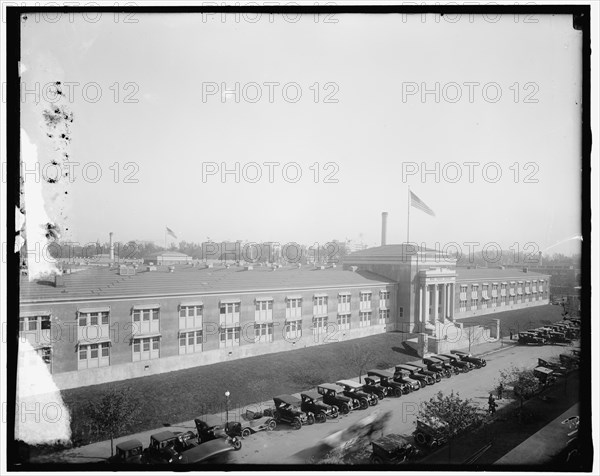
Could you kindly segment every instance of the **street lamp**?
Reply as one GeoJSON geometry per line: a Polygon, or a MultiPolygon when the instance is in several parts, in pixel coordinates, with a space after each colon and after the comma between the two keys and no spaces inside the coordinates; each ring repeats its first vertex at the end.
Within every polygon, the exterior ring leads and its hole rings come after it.
{"type": "Polygon", "coordinates": [[[227,432],[228,428],[228,416],[229,402],[230,392],[227,390],[225,393],[226,400],[225,405],[226,403],[226,418],[225,429],[227,432]]]}

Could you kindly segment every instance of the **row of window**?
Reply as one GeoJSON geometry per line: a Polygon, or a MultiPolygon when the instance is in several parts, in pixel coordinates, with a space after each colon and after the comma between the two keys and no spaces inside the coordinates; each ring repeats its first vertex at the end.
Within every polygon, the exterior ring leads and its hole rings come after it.
{"type": "Polygon", "coordinates": [[[544,299],[544,294],[540,292],[539,296],[519,293],[519,294],[500,295],[500,301],[498,301],[498,296],[493,296],[490,298],[481,299],[481,305],[479,298],[472,298],[468,300],[462,295],[459,304],[459,311],[464,313],[467,309],[467,305],[469,305],[470,310],[487,309],[488,305],[492,308],[499,306],[505,306],[508,300],[508,305],[519,304],[523,302],[532,302],[544,299]]]}

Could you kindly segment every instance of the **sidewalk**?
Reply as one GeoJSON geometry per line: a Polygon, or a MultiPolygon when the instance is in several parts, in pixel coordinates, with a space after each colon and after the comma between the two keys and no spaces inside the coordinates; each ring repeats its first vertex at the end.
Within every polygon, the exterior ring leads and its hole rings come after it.
{"type": "MultiPolygon", "coordinates": [[[[67,450],[58,453],[43,455],[35,458],[35,463],[52,462],[89,463],[101,461],[109,457],[111,453],[111,447],[110,440],[106,440],[67,450]]],[[[161,431],[167,430],[184,432],[190,430],[197,431],[193,420],[186,421],[117,438],[114,441],[114,445],[132,439],[137,439],[147,448],[151,435],[161,431]]],[[[505,338],[501,341],[492,342],[471,347],[471,352],[478,356],[484,356],[507,350],[518,343],[505,338]]],[[[273,407],[273,403],[270,399],[265,401],[248,405],[241,408],[232,408],[229,412],[229,421],[239,420],[241,415],[248,409],[255,410],[273,407]]],[[[223,424],[226,420],[225,412],[198,416],[210,425],[223,424]]],[[[507,399],[498,401],[498,410],[508,403],[507,399]]],[[[298,393],[292,395],[300,397],[298,393]]],[[[394,371],[393,367],[388,370],[394,371]]],[[[466,351],[469,349],[460,349],[466,351]]]]}

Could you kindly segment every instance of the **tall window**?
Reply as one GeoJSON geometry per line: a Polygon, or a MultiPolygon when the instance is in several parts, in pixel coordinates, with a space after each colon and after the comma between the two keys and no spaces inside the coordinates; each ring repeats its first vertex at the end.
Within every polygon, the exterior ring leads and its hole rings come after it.
{"type": "Polygon", "coordinates": [[[287,298],[286,303],[286,319],[291,320],[302,319],[302,298],[287,298]]]}
{"type": "Polygon", "coordinates": [[[179,354],[181,355],[190,353],[201,352],[202,350],[203,338],[203,334],[202,330],[193,330],[191,331],[185,331],[179,333],[179,354]]]}
{"type": "Polygon", "coordinates": [[[360,293],[360,310],[363,311],[370,310],[371,308],[372,294],[371,292],[366,292],[366,291],[360,293]]]}
{"type": "Polygon", "coordinates": [[[327,317],[314,317],[313,320],[313,334],[322,334],[326,332],[327,324],[327,317]]]}
{"type": "Polygon", "coordinates": [[[285,327],[286,337],[289,340],[294,340],[299,339],[302,335],[302,320],[292,320],[290,321],[286,321],[285,327]]]}
{"type": "Polygon", "coordinates": [[[159,322],[160,314],[160,306],[156,305],[152,306],[135,306],[132,313],[133,327],[134,334],[141,334],[154,332],[158,332],[160,328],[159,322]]]}
{"type": "Polygon", "coordinates": [[[221,302],[220,307],[220,325],[222,326],[231,327],[239,324],[240,320],[240,301],[234,302],[221,302]]]}
{"type": "Polygon", "coordinates": [[[203,305],[199,304],[187,304],[189,305],[182,304],[179,309],[179,330],[189,329],[193,329],[202,328],[203,324],[203,305]]]}
{"type": "Polygon", "coordinates": [[[328,300],[327,296],[318,295],[314,297],[313,306],[314,306],[313,313],[315,316],[319,316],[326,315],[328,311],[328,300]]]}
{"type": "Polygon", "coordinates": [[[338,297],[338,313],[346,313],[350,312],[351,294],[347,293],[341,293],[338,297]]]}
{"type": "Polygon", "coordinates": [[[390,312],[390,310],[388,309],[379,309],[379,324],[385,324],[389,322],[390,312]]]}
{"type": "Polygon", "coordinates": [[[43,330],[51,330],[51,319],[50,315],[42,315],[38,316],[19,317],[19,331],[22,332],[34,331],[43,330]]]}
{"type": "Polygon", "coordinates": [[[224,348],[228,347],[239,346],[240,340],[240,327],[225,327],[220,329],[220,348],[224,348]]]}
{"type": "Polygon", "coordinates": [[[160,357],[160,336],[148,337],[133,337],[133,361],[142,361],[156,359],[160,357]]]}
{"type": "Polygon", "coordinates": [[[339,314],[337,317],[337,321],[338,329],[341,330],[349,330],[350,328],[350,319],[351,315],[348,313],[344,314],[339,314]]]}
{"type": "Polygon", "coordinates": [[[369,311],[362,311],[364,312],[359,312],[359,323],[360,327],[367,327],[371,325],[371,317],[372,313],[369,311]]]}
{"type": "Polygon", "coordinates": [[[273,299],[257,299],[255,303],[255,322],[265,322],[273,320],[273,299]]]}
{"type": "Polygon", "coordinates": [[[380,300],[379,307],[383,309],[388,309],[390,304],[389,302],[390,298],[390,292],[387,290],[381,290],[379,296],[380,300]]]}
{"type": "Polygon", "coordinates": [[[265,323],[255,323],[255,342],[259,342],[263,343],[266,342],[273,342],[273,324],[265,323]]]}
{"type": "Polygon", "coordinates": [[[110,363],[110,342],[104,342],[104,343],[84,345],[86,344],[79,345],[78,360],[78,370],[90,368],[95,368],[108,366],[110,363]]]}

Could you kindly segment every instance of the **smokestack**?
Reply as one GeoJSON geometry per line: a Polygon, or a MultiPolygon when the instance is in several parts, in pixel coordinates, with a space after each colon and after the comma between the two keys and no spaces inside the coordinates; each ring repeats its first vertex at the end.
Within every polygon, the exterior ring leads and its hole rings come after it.
{"type": "Polygon", "coordinates": [[[541,267],[542,265],[542,251],[539,251],[539,259],[538,263],[540,263],[537,265],[541,267]]]}
{"type": "Polygon", "coordinates": [[[109,232],[109,245],[110,261],[114,261],[114,255],[113,236],[113,232],[109,232]]]}
{"type": "Polygon", "coordinates": [[[382,221],[381,242],[381,246],[385,246],[387,242],[387,222],[388,212],[382,212],[382,221]]]}

